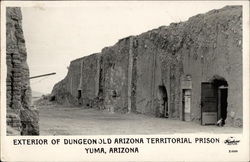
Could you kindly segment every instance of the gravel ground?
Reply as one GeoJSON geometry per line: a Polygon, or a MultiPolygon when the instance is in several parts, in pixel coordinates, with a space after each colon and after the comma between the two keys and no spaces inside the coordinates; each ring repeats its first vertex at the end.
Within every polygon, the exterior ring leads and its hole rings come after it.
{"type": "Polygon", "coordinates": [[[164,118],[158,118],[146,116],[142,114],[113,114],[105,111],[101,111],[94,109],[84,109],[76,107],[65,107],[53,106],[42,106],[38,107],[40,115],[40,135],[112,135],[147,134],[161,134],[184,133],[242,133],[242,128],[225,127],[209,126],[202,126],[198,123],[194,122],[185,122],[177,120],[173,120],[164,118]]]}

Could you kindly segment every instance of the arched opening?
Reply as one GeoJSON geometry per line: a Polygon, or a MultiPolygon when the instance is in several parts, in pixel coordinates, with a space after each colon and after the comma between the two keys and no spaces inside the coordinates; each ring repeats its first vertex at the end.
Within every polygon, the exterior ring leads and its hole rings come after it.
{"type": "Polygon", "coordinates": [[[217,99],[217,106],[218,108],[217,121],[218,119],[217,124],[218,124],[223,126],[227,117],[227,110],[228,102],[227,104],[228,92],[228,84],[226,80],[222,77],[218,76],[214,76],[212,82],[217,91],[218,94],[217,99]]]}
{"type": "Polygon", "coordinates": [[[167,119],[169,115],[168,112],[168,96],[166,87],[164,85],[160,85],[159,87],[160,99],[160,112],[164,118],[165,116],[167,119]]]}
{"type": "Polygon", "coordinates": [[[216,124],[222,126],[225,124],[225,121],[227,117],[227,110],[228,102],[227,104],[228,92],[228,84],[226,80],[222,77],[216,75],[208,82],[203,82],[201,88],[201,116],[202,114],[201,119],[202,125],[212,124],[216,124]]]}

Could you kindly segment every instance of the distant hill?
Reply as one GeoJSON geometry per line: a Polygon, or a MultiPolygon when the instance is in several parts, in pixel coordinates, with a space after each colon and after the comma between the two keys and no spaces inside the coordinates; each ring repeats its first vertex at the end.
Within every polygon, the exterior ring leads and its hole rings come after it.
{"type": "Polygon", "coordinates": [[[44,94],[43,93],[36,91],[32,91],[32,97],[35,98],[40,97],[44,94]]]}

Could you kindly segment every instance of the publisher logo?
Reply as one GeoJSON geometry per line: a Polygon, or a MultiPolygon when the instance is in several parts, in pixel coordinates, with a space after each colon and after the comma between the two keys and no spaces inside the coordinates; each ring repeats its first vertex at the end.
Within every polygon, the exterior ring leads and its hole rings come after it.
{"type": "Polygon", "coordinates": [[[240,141],[241,140],[236,140],[235,137],[231,137],[227,138],[224,142],[225,144],[230,145],[237,145],[240,141]]]}

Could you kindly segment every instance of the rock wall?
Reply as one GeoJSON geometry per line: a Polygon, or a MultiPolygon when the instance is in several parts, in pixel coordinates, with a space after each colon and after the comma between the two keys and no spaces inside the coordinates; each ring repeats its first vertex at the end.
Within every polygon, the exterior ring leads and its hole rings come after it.
{"type": "MultiPolygon", "coordinates": [[[[208,82],[217,76],[223,77],[228,82],[228,93],[227,122],[235,125],[236,126],[242,126],[243,107],[242,80],[242,9],[240,6],[234,7],[226,7],[218,11],[218,10],[211,11],[206,14],[191,18],[185,26],[186,31],[184,35],[189,38],[192,44],[184,46],[177,54],[181,55],[182,59],[183,69],[181,69],[184,75],[188,75],[192,76],[192,98],[197,99],[192,101],[192,105],[195,107],[200,107],[201,90],[200,86],[200,82],[208,82]]],[[[199,109],[191,109],[191,119],[199,119],[200,113],[199,109]]]]}
{"type": "Polygon", "coordinates": [[[130,42],[130,38],[129,37],[119,41],[117,44],[111,47],[105,48],[102,51],[102,58],[101,56],[102,61],[101,65],[102,73],[101,88],[101,92],[103,92],[103,96],[105,108],[109,109],[111,112],[118,111],[127,111],[128,103],[128,67],[130,42]]]}
{"type": "Polygon", "coordinates": [[[71,62],[69,67],[68,69],[68,73],[64,80],[54,86],[52,93],[54,97],[54,98],[58,103],[70,105],[83,105],[88,107],[92,107],[93,103],[93,100],[98,96],[99,84],[99,58],[98,60],[99,55],[97,54],[93,54],[87,57],[77,59],[71,62]]]}
{"type": "Polygon", "coordinates": [[[218,10],[214,10],[207,13],[198,15],[191,18],[186,22],[180,23],[174,23],[167,27],[164,26],[159,28],[142,34],[137,37],[139,43],[137,65],[137,110],[143,113],[149,112],[158,114],[163,112],[157,109],[160,99],[154,94],[159,94],[158,85],[164,85],[169,93],[168,99],[169,115],[173,118],[182,118],[182,92],[181,83],[186,76],[191,76],[192,82],[191,120],[200,120],[201,112],[201,82],[210,82],[214,76],[219,76],[224,78],[228,83],[228,123],[241,126],[242,124],[242,35],[242,10],[241,6],[228,6],[218,10]],[[157,101],[153,107],[151,103],[157,101]],[[151,85],[155,85],[152,89],[151,85]],[[155,92],[152,92],[153,88],[155,92]],[[238,95],[232,95],[236,93],[238,95]]]}
{"type": "Polygon", "coordinates": [[[23,35],[22,24],[22,18],[21,9],[16,7],[8,7],[6,10],[6,52],[7,74],[6,82],[7,114],[7,134],[9,135],[13,134],[20,135],[39,135],[38,116],[38,112],[32,109],[31,104],[31,92],[29,80],[29,69],[26,61],[27,55],[25,44],[25,40],[23,35]]]}
{"type": "Polygon", "coordinates": [[[111,47],[104,48],[100,54],[93,54],[89,56],[78,59],[71,62],[69,67],[67,76],[60,82],[55,85],[52,91],[52,96],[58,103],[65,104],[70,104],[87,107],[99,106],[100,108],[104,108],[108,109],[112,112],[118,111],[122,111],[127,108],[128,84],[128,56],[127,54],[129,50],[129,38],[121,40],[115,45],[111,47]]]}
{"type": "MultiPolygon", "coordinates": [[[[211,83],[221,79],[228,83],[227,112],[227,125],[242,126],[242,38],[242,6],[227,6],[219,10],[213,10],[205,14],[200,14],[189,19],[188,21],[179,23],[173,23],[168,26],[164,26],[141,34],[137,36],[132,36],[122,39],[113,46],[104,48],[100,54],[93,61],[95,70],[91,72],[92,68],[84,67],[85,72],[78,70],[81,63],[76,60],[72,62],[78,62],[74,64],[71,63],[69,71],[65,79],[57,84],[53,89],[52,94],[57,97],[64,93],[68,93],[73,96],[69,99],[74,103],[76,88],[72,91],[67,90],[59,95],[58,87],[67,87],[72,85],[67,76],[74,76],[76,84],[83,84],[82,91],[86,91],[85,96],[92,96],[96,91],[94,101],[100,102],[104,108],[112,112],[118,111],[127,112],[136,112],[161,117],[168,117],[174,119],[193,121],[201,121],[201,88],[203,83],[207,82],[211,83]],[[83,82],[80,76],[89,74],[90,72],[94,75],[89,78],[89,82],[83,82]],[[184,111],[183,107],[186,102],[190,102],[190,108],[184,111]],[[184,94],[191,96],[190,101],[184,101],[184,94]],[[90,81],[92,85],[85,87],[90,81]],[[75,66],[77,66],[76,70],[71,71],[75,66]],[[93,93],[86,88],[93,90],[93,93]]],[[[87,56],[80,59],[86,60],[94,56],[87,56]]]]}

